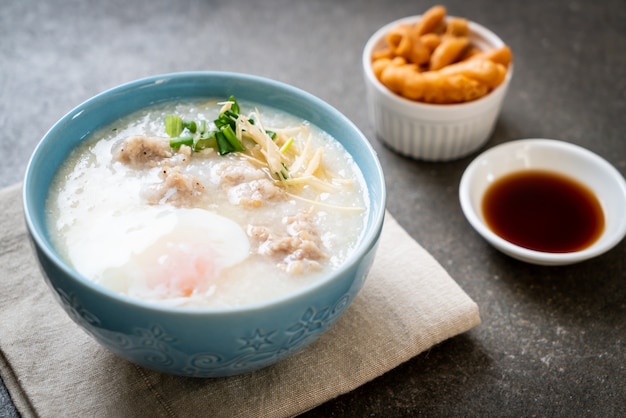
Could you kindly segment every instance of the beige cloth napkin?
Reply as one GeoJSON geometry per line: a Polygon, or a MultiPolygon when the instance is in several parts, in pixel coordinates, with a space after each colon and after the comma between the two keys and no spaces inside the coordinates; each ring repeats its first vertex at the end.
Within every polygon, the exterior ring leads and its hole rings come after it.
{"type": "Polygon", "coordinates": [[[322,337],[299,353],[273,366],[244,375],[217,379],[196,379],[171,376],[144,369],[120,359],[101,347],[71,321],[52,297],[42,278],[27,240],[21,209],[21,184],[0,191],[0,374],[19,412],[25,417],[130,417],[141,416],[164,417],[285,417],[298,415],[337,396],[350,391],[406,361],[439,342],[468,330],[480,323],[478,308],[436,261],[407,234],[388,213],[375,262],[364,287],[342,318],[322,337]]]}

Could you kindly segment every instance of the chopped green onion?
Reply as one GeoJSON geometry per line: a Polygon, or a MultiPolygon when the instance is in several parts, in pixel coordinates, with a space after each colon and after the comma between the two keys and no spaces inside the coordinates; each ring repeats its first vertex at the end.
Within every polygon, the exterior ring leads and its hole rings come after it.
{"type": "Polygon", "coordinates": [[[218,153],[221,155],[225,155],[229,153],[234,151],[234,149],[230,142],[227,140],[223,132],[219,131],[220,132],[216,132],[215,136],[217,144],[218,149],[218,153]]]}
{"type": "Polygon", "coordinates": [[[236,127],[236,119],[238,118],[238,114],[234,114],[232,111],[228,110],[219,115],[217,119],[214,122],[217,128],[220,129],[226,126],[231,126],[234,130],[236,127]]]}
{"type": "MultiPolygon", "coordinates": [[[[237,121],[239,117],[240,107],[235,97],[231,95],[228,100],[231,104],[229,109],[219,114],[214,121],[218,131],[211,131],[207,130],[207,120],[202,120],[198,122],[194,121],[184,121],[181,117],[172,114],[165,117],[165,128],[167,135],[171,138],[170,142],[170,146],[175,149],[179,148],[183,145],[188,145],[192,147],[193,151],[201,151],[207,148],[216,148],[221,156],[235,151],[242,152],[245,148],[240,140],[235,133],[237,129],[237,121]],[[180,136],[186,129],[192,136],[180,136]]],[[[276,134],[267,130],[268,135],[274,138],[276,134]]]]}
{"type": "Polygon", "coordinates": [[[191,133],[195,133],[197,128],[196,122],[194,121],[183,121],[182,123],[184,128],[187,128],[191,133]]]}
{"type": "Polygon", "coordinates": [[[291,146],[294,143],[295,139],[294,137],[290,137],[286,143],[282,145],[279,151],[284,154],[291,146]]]}
{"type": "Polygon", "coordinates": [[[276,132],[268,130],[265,131],[268,136],[273,140],[275,140],[276,136],[277,136],[276,132]]]}
{"type": "Polygon", "coordinates": [[[239,113],[234,111],[231,109],[227,110],[225,110],[222,114],[232,119],[237,119],[239,115],[239,113]]]}
{"type": "Polygon", "coordinates": [[[277,175],[281,177],[285,180],[287,180],[289,176],[288,167],[284,164],[286,163],[281,163],[281,164],[283,168],[277,175]]]}
{"type": "Polygon", "coordinates": [[[170,147],[174,149],[178,149],[179,148],[183,145],[192,146],[193,144],[193,137],[189,136],[184,136],[186,137],[180,137],[171,139],[170,142],[170,147]]]}
{"type": "Polygon", "coordinates": [[[245,150],[242,144],[229,124],[223,128],[221,130],[225,137],[231,145],[234,151],[238,151],[240,152],[245,150]]]}
{"type": "Polygon", "coordinates": [[[183,123],[182,119],[178,116],[174,115],[166,115],[165,120],[165,129],[168,136],[172,138],[176,138],[179,137],[183,130],[183,123]]]}
{"type": "Polygon", "coordinates": [[[233,95],[231,95],[228,100],[228,101],[232,102],[231,109],[234,113],[239,114],[240,112],[240,108],[238,103],[236,99],[233,95]]]}
{"type": "Polygon", "coordinates": [[[216,138],[215,133],[212,135],[205,134],[208,136],[204,137],[200,137],[194,144],[193,147],[193,151],[198,152],[208,148],[218,149],[218,146],[216,138]]]}

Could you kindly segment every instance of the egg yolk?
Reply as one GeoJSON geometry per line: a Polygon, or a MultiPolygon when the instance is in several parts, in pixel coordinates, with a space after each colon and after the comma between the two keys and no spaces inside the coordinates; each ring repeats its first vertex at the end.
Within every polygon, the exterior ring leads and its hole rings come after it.
{"type": "Polygon", "coordinates": [[[146,272],[146,284],[149,289],[174,297],[188,297],[195,293],[203,293],[208,291],[213,281],[222,269],[216,262],[219,258],[215,251],[208,246],[192,247],[183,243],[167,245],[167,252],[159,256],[151,262],[146,264],[150,265],[146,272]]]}

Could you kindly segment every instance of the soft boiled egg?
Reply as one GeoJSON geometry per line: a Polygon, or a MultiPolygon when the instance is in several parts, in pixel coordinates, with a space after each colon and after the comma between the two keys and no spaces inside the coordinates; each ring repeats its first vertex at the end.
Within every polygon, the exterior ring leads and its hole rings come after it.
{"type": "Polygon", "coordinates": [[[149,301],[168,302],[175,305],[187,304],[195,298],[210,296],[219,284],[220,272],[239,263],[248,257],[250,248],[248,237],[241,227],[232,220],[207,210],[195,208],[170,208],[165,211],[147,207],[144,211],[115,215],[101,222],[106,225],[95,238],[85,242],[80,251],[74,253],[72,261],[79,272],[91,277],[94,281],[122,294],[149,301]]]}

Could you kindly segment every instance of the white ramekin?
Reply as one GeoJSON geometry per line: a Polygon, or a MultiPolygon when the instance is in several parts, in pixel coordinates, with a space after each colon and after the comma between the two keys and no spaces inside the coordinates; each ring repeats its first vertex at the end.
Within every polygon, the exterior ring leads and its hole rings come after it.
{"type": "MultiPolygon", "coordinates": [[[[372,53],[386,45],[385,36],[392,29],[401,24],[413,24],[422,16],[411,16],[394,21],[381,28],[370,37],[363,50],[362,62],[365,79],[368,111],[378,138],[398,153],[422,160],[431,161],[447,161],[463,157],[475,151],[485,144],[493,132],[498,117],[513,73],[512,63],[509,67],[505,80],[489,94],[481,98],[467,103],[446,105],[422,103],[404,98],[392,92],[377,79],[373,72],[371,59],[372,53]]],[[[483,50],[505,46],[504,42],[494,33],[477,23],[469,22],[471,43],[483,50]]]]}

